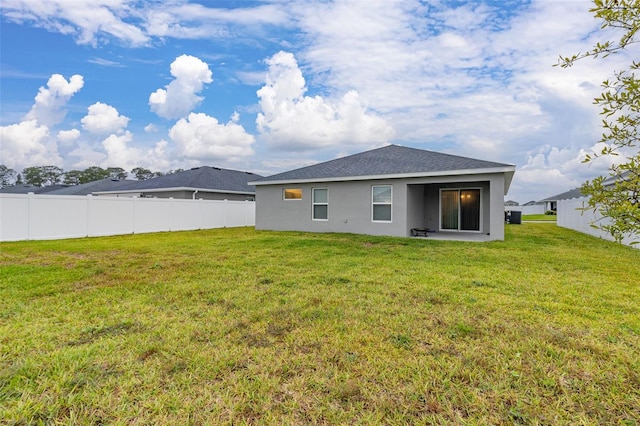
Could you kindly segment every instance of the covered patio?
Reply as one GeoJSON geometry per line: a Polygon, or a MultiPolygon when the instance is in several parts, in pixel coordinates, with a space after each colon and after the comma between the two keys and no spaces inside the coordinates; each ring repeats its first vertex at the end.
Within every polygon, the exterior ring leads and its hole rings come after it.
{"type": "Polygon", "coordinates": [[[485,234],[481,234],[474,232],[455,232],[439,231],[431,232],[431,231],[426,233],[426,238],[423,234],[412,237],[413,238],[418,238],[441,241],[454,241],[477,242],[485,242],[492,241],[490,235],[485,234]]]}

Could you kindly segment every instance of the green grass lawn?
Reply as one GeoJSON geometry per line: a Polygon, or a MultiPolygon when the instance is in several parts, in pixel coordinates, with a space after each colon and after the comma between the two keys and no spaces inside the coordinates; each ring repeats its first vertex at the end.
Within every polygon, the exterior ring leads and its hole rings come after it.
{"type": "Polygon", "coordinates": [[[640,251],[546,224],[528,223],[506,227],[506,242],[470,243],[333,234],[277,233],[244,228],[122,236],[58,241],[5,243],[0,245],[0,424],[384,424],[594,424],[636,425],[640,416],[640,251]]]}
{"type": "Polygon", "coordinates": [[[554,215],[536,214],[533,214],[529,215],[522,215],[521,219],[527,221],[544,221],[555,222],[557,221],[557,217],[558,216],[554,215]]]}

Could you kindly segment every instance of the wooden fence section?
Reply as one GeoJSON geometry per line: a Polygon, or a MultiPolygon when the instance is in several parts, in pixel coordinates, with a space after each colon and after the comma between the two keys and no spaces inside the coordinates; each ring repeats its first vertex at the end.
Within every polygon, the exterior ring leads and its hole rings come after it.
{"type": "Polygon", "coordinates": [[[197,200],[90,196],[66,196],[42,195],[30,193],[26,195],[20,194],[0,194],[0,241],[43,240],[171,231],[175,231],[250,226],[255,226],[255,201],[197,200]]]}

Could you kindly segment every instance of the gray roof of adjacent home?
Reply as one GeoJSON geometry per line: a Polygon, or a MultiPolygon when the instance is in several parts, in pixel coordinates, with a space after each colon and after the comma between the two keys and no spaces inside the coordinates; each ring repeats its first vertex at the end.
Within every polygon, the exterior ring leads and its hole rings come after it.
{"type": "Polygon", "coordinates": [[[203,192],[238,193],[245,194],[255,194],[255,187],[248,185],[249,181],[255,180],[261,176],[248,172],[220,168],[207,166],[202,166],[179,172],[141,181],[133,181],[114,190],[102,191],[93,192],[97,194],[136,192],[157,192],[187,190],[197,190],[203,192]]]}
{"type": "Polygon", "coordinates": [[[25,184],[18,184],[16,185],[8,186],[0,189],[0,193],[23,194],[33,193],[36,194],[43,194],[58,190],[62,188],[66,188],[66,185],[59,184],[41,187],[25,184]]]}
{"type": "Polygon", "coordinates": [[[82,184],[74,185],[48,192],[48,195],[86,195],[94,193],[94,192],[103,191],[115,190],[136,181],[128,180],[121,180],[110,178],[106,178],[82,184]]]}
{"type": "Polygon", "coordinates": [[[584,195],[582,193],[580,188],[575,188],[570,190],[541,200],[543,202],[550,201],[554,201],[570,199],[583,197],[584,195]]]}
{"type": "MultiPolygon", "coordinates": [[[[565,200],[566,199],[580,198],[585,196],[581,191],[580,187],[561,193],[541,200],[542,202],[549,201],[565,200]]],[[[627,170],[619,175],[607,178],[602,182],[604,186],[610,186],[614,184],[618,180],[627,178],[631,172],[627,170]]]]}
{"type": "Polygon", "coordinates": [[[294,182],[319,181],[359,180],[378,178],[431,176],[440,175],[481,173],[489,170],[496,171],[501,171],[513,174],[515,170],[515,165],[482,160],[396,145],[388,145],[383,147],[305,167],[259,179],[254,181],[255,185],[294,182]]]}

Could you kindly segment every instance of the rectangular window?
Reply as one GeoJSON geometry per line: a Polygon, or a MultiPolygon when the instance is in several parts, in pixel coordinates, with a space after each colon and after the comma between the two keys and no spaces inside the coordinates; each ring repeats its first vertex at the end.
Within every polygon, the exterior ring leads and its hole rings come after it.
{"type": "Polygon", "coordinates": [[[298,200],[302,199],[302,189],[298,188],[294,189],[284,189],[283,192],[283,199],[286,200],[298,200]]]}
{"type": "Polygon", "coordinates": [[[312,202],[313,220],[328,220],[328,188],[312,188],[312,202]]]}
{"type": "Polygon", "coordinates": [[[391,222],[392,218],[392,185],[379,185],[377,186],[372,186],[372,220],[375,222],[391,222]]]}

